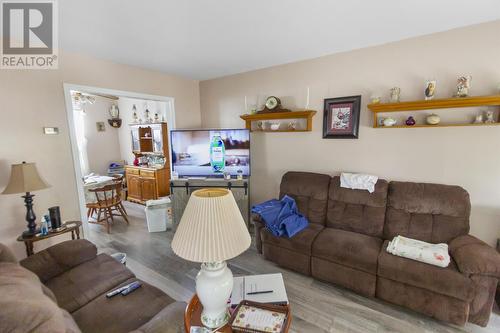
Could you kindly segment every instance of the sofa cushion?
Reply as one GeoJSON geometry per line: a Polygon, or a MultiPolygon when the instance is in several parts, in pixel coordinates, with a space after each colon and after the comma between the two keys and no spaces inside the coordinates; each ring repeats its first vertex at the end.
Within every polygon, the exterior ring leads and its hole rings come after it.
{"type": "Polygon", "coordinates": [[[467,192],[461,187],[448,185],[402,182],[391,182],[389,186],[388,202],[384,230],[384,239],[391,239],[398,235],[433,243],[448,242],[458,236],[467,234],[469,230],[470,200],[467,192]]]}
{"type": "Polygon", "coordinates": [[[85,239],[79,239],[77,240],[70,240],[59,243],[39,252],[20,261],[21,265],[38,275],[41,281],[44,283],[50,279],[67,271],[76,266],[93,259],[97,256],[97,249],[94,244],[85,239]]]}
{"type": "Polygon", "coordinates": [[[280,198],[287,195],[295,199],[299,212],[305,216],[310,223],[324,225],[325,223],[329,184],[330,180],[330,176],[322,174],[303,172],[287,172],[282,178],[280,188],[280,198]]]}
{"type": "Polygon", "coordinates": [[[340,177],[337,176],[332,178],[329,190],[329,195],[327,217],[327,226],[378,237],[382,237],[384,225],[388,186],[387,180],[379,179],[376,184],[374,193],[370,193],[366,190],[354,190],[340,187],[340,177]]]}
{"type": "Polygon", "coordinates": [[[262,242],[287,249],[304,254],[310,255],[313,242],[316,237],[324,227],[318,224],[309,224],[307,228],[301,231],[295,235],[291,238],[281,237],[276,237],[266,228],[261,228],[261,236],[262,242]]]}
{"type": "MultiPolygon", "coordinates": [[[[150,320],[166,306],[175,301],[157,288],[141,281],[142,286],[126,296],[118,295],[109,299],[103,294],[71,314],[82,331],[91,333],[98,332],[128,332],[139,328],[150,320]]],[[[138,280],[134,278],[112,287],[111,289],[138,280]]]]}
{"type": "Polygon", "coordinates": [[[44,294],[39,278],[33,273],[17,264],[4,262],[0,264],[0,332],[33,332],[76,333],[80,331],[70,316],[57,306],[57,304],[44,294]]]}
{"type": "Polygon", "coordinates": [[[56,297],[59,305],[71,313],[88,303],[100,295],[126,280],[134,277],[134,274],[124,266],[106,254],[101,254],[92,260],[83,263],[47,281],[46,286],[50,288],[56,297]]]}
{"type": "Polygon", "coordinates": [[[390,254],[386,250],[389,241],[385,241],[380,252],[378,263],[378,276],[409,285],[432,291],[436,293],[449,296],[466,301],[470,301],[474,295],[474,287],[472,281],[466,276],[459,272],[453,259],[447,268],[443,268],[390,254]]]}
{"type": "Polygon", "coordinates": [[[314,242],[312,250],[312,256],[376,275],[377,270],[377,261],[381,246],[382,240],[378,238],[348,231],[330,228],[326,228],[321,231],[314,242]]]}

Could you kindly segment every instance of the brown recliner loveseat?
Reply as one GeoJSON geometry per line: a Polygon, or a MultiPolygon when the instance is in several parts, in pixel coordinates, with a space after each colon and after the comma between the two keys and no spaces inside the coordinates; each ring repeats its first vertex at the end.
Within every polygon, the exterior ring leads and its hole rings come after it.
{"type": "Polygon", "coordinates": [[[52,246],[21,261],[19,265],[7,247],[0,243],[0,332],[34,332],[73,333],[88,332],[177,333],[184,332],[183,315],[186,304],[182,302],[176,302],[159,289],[141,280],[143,286],[126,296],[119,295],[108,299],[105,294],[118,287],[137,280],[135,276],[129,269],[106,254],[97,254],[97,246],[83,239],[63,242],[52,246]]]}
{"type": "Polygon", "coordinates": [[[340,187],[340,178],[321,174],[301,172],[287,172],[282,179],[279,196],[288,195],[295,199],[300,212],[308,218],[310,225],[291,239],[275,237],[266,228],[258,215],[252,216],[255,227],[257,249],[268,259],[282,266],[353,290],[365,296],[374,297],[402,306],[438,319],[463,326],[467,321],[483,326],[487,325],[494,300],[495,292],[500,274],[500,255],[487,244],[468,234],[469,230],[470,201],[468,193],[462,187],[436,184],[401,182],[388,182],[379,178],[373,193],[363,190],[353,190],[340,187]],[[443,268],[392,255],[386,252],[388,241],[398,235],[433,243],[447,242],[452,259],[449,267],[443,268]]]}

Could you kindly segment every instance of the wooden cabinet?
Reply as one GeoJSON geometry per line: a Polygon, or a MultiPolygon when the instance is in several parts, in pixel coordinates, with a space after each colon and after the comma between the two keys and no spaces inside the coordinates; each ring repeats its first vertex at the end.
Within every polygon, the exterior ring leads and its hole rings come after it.
{"type": "Polygon", "coordinates": [[[159,169],[155,169],[131,166],[126,166],[126,176],[128,191],[127,200],[143,204],[148,200],[158,199],[160,197],[166,196],[170,194],[169,183],[168,185],[169,172],[168,168],[159,169]]]}
{"type": "Polygon", "coordinates": [[[142,178],[141,180],[142,200],[145,201],[155,199],[157,199],[156,190],[156,180],[153,178],[142,178]]]}
{"type": "Polygon", "coordinates": [[[158,169],[151,167],[146,167],[126,166],[125,171],[128,190],[127,200],[143,204],[148,200],[156,199],[170,194],[170,190],[168,182],[170,178],[168,140],[168,130],[167,123],[163,122],[159,123],[135,124],[130,124],[130,128],[132,141],[132,150],[135,156],[145,158],[149,165],[166,165],[162,169],[158,169]]]}
{"type": "Polygon", "coordinates": [[[128,196],[128,200],[133,201],[133,200],[137,200],[141,201],[142,199],[141,183],[140,176],[127,173],[126,180],[127,180],[128,196]]]}

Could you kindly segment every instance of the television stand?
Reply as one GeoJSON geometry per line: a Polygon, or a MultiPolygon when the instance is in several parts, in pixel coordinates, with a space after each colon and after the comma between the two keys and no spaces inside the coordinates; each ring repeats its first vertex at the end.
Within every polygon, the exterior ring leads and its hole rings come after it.
{"type": "Polygon", "coordinates": [[[190,196],[193,191],[203,188],[227,188],[232,192],[247,227],[249,227],[249,221],[250,211],[249,207],[250,179],[246,178],[239,180],[235,178],[229,180],[222,178],[182,178],[170,181],[170,188],[172,207],[173,211],[174,225],[177,226],[181,218],[190,196]]]}

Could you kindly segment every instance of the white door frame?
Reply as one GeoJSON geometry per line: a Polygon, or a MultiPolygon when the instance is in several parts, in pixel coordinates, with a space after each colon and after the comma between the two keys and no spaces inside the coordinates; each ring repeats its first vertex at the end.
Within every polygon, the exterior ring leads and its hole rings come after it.
{"type": "Polygon", "coordinates": [[[81,221],[82,221],[84,238],[88,233],[88,223],[83,185],[80,164],[80,160],[74,124],[73,107],[71,91],[78,91],[90,93],[110,95],[120,97],[167,102],[171,103],[171,107],[173,123],[169,124],[169,130],[176,128],[175,123],[175,99],[172,97],[160,96],[140,93],[88,86],[67,83],[63,83],[66,109],[71,147],[73,158],[73,166],[79,201],[79,209],[81,221]]]}

